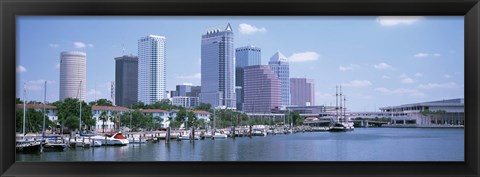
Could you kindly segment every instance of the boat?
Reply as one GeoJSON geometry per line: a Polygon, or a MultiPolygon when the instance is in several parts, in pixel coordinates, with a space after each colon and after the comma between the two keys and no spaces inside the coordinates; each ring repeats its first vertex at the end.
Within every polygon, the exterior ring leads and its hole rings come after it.
{"type": "Polygon", "coordinates": [[[26,102],[27,102],[25,97],[26,93],[26,88],[24,85],[24,90],[23,117],[23,125],[22,132],[23,132],[20,136],[20,138],[16,138],[16,152],[35,153],[41,152],[42,150],[42,145],[43,141],[40,141],[34,138],[32,139],[26,139],[25,135],[26,135],[25,131],[26,119],[26,102]]]}
{"type": "Polygon", "coordinates": [[[329,129],[329,131],[336,132],[350,131],[354,130],[353,123],[351,122],[335,122],[333,126],[329,129]]]}
{"type": "Polygon", "coordinates": [[[252,133],[254,137],[255,136],[266,136],[267,135],[266,131],[265,131],[262,129],[254,129],[252,133]]]}
{"type": "Polygon", "coordinates": [[[346,116],[346,105],[345,107],[346,99],[344,95],[343,98],[343,108],[342,105],[342,96],[341,85],[340,87],[340,94],[338,94],[338,90],[336,95],[340,97],[340,104],[337,104],[336,110],[337,110],[336,114],[337,120],[332,122],[332,126],[330,127],[329,131],[335,132],[339,132],[350,131],[354,130],[354,123],[348,120],[350,119],[346,116]],[[339,113],[338,114],[338,109],[341,112],[339,113]]]}
{"type": "Polygon", "coordinates": [[[215,139],[227,139],[228,136],[226,134],[218,132],[215,132],[213,136],[212,134],[212,138],[215,139]]]}
{"type": "Polygon", "coordinates": [[[109,136],[108,135],[102,136],[99,135],[93,136],[90,138],[95,141],[99,141],[102,145],[113,146],[124,146],[129,144],[129,140],[120,132],[119,132],[109,136]]]}
{"type": "Polygon", "coordinates": [[[46,136],[46,141],[43,148],[43,151],[64,151],[66,150],[68,146],[65,142],[64,140],[61,136],[57,135],[58,136],[46,136]]]}

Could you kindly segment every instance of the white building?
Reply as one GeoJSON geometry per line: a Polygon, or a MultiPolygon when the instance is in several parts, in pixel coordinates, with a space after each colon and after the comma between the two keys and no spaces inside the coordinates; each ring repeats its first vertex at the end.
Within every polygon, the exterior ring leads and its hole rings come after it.
{"type": "Polygon", "coordinates": [[[171,97],[172,103],[172,105],[181,106],[185,108],[194,108],[199,105],[199,97],[193,97],[181,96],[171,97]]]}
{"type": "Polygon", "coordinates": [[[91,109],[92,109],[92,118],[96,120],[96,124],[94,128],[96,133],[101,133],[103,130],[110,133],[115,131],[115,128],[121,128],[119,127],[115,127],[114,118],[115,116],[119,116],[129,111],[129,109],[125,107],[109,106],[97,106],[93,105],[91,109]],[[107,121],[103,122],[100,118],[102,112],[106,112],[107,116],[109,117],[107,121]],[[101,126],[104,125],[104,127],[101,126]]]}
{"type": "Polygon", "coordinates": [[[166,88],[166,38],[163,36],[149,35],[138,40],[138,101],[142,102],[146,104],[151,104],[162,99],[166,98],[165,94],[166,88]]]}
{"type": "Polygon", "coordinates": [[[85,101],[86,93],[86,53],[73,51],[71,52],[62,52],[60,56],[60,75],[59,94],[59,98],[62,102],[66,98],[78,98],[82,101],[85,101]]]}
{"type": "Polygon", "coordinates": [[[450,125],[465,125],[464,114],[464,98],[458,98],[456,99],[442,100],[436,101],[417,103],[394,106],[383,107],[379,109],[384,113],[390,114],[393,120],[392,124],[412,124],[429,126],[450,125]]]}
{"type": "Polygon", "coordinates": [[[141,110],[144,114],[145,115],[151,114],[153,118],[154,117],[159,117],[161,120],[161,122],[157,122],[164,128],[169,127],[170,121],[169,122],[169,117],[170,115],[168,111],[159,109],[144,109],[142,110],[141,110]]]}

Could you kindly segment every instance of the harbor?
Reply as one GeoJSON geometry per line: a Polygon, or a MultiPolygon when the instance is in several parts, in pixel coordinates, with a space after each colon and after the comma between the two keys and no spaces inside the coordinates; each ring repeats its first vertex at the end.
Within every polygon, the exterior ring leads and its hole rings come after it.
{"type": "Polygon", "coordinates": [[[287,133],[269,134],[262,136],[229,137],[224,139],[201,138],[197,140],[183,140],[173,139],[169,141],[161,138],[162,132],[141,132],[124,133],[127,138],[138,140],[146,138],[146,143],[130,143],[124,146],[76,147],[69,147],[62,151],[45,151],[41,153],[16,153],[17,161],[464,161],[464,128],[383,128],[357,128],[353,131],[342,132],[322,131],[299,131],[295,133],[287,133]],[[148,137],[160,138],[157,142],[148,137]]]}

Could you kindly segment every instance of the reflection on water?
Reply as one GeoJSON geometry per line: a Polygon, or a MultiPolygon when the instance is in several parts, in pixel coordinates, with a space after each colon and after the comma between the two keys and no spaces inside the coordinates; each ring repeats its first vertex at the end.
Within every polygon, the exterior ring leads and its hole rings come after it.
{"type": "Polygon", "coordinates": [[[464,129],[406,128],[358,128],[351,132],[310,132],[285,135],[270,135],[266,137],[240,137],[223,140],[172,141],[168,143],[161,141],[157,143],[135,144],[119,147],[98,147],[86,149],[69,149],[64,152],[45,152],[41,154],[17,154],[17,161],[464,161],[464,129]]]}

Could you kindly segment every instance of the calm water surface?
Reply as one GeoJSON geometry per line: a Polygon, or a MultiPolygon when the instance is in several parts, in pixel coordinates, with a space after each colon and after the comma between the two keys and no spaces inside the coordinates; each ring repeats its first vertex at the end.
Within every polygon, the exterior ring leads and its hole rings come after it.
{"type": "Polygon", "coordinates": [[[230,138],[225,140],[198,140],[193,142],[187,141],[172,141],[167,144],[164,140],[157,143],[135,144],[119,147],[100,147],[84,149],[69,149],[63,152],[46,152],[39,154],[23,154],[17,153],[16,157],[17,161],[464,161],[464,129],[414,128],[358,128],[351,132],[309,132],[284,135],[270,135],[266,137],[238,137],[234,139],[230,138]]]}

